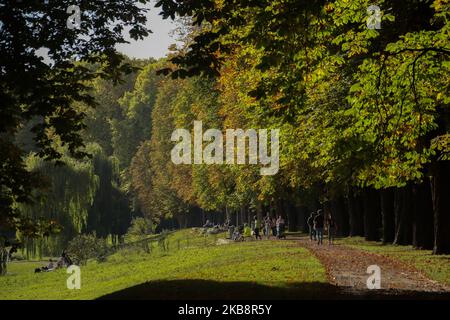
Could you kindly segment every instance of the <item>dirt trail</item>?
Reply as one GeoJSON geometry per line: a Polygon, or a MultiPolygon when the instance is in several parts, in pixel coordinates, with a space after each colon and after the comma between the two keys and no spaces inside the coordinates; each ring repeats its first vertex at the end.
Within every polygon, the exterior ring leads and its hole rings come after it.
{"type": "Polygon", "coordinates": [[[450,288],[435,281],[429,279],[416,269],[400,262],[377,254],[367,252],[339,244],[329,246],[325,240],[323,245],[319,246],[316,242],[310,242],[306,236],[294,239],[302,246],[310,250],[322,263],[325,266],[330,283],[336,285],[342,289],[344,293],[359,294],[384,294],[393,295],[407,293],[434,293],[438,294],[443,293],[447,294],[450,293],[450,288]],[[369,290],[367,287],[367,280],[370,274],[366,273],[369,265],[376,265],[380,267],[381,271],[381,290],[369,290]]]}

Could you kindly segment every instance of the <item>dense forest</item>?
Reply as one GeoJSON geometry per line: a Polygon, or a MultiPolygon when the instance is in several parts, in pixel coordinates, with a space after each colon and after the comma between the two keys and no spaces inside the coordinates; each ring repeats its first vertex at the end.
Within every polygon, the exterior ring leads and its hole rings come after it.
{"type": "MultiPolygon", "coordinates": [[[[159,1],[163,16],[180,19],[177,31],[180,42],[165,59],[134,60],[118,55],[115,63],[128,66],[128,71],[119,84],[100,76],[104,72],[112,72],[98,60],[88,57],[73,62],[73,68],[90,71],[89,76],[75,78],[70,89],[78,92],[58,107],[39,115],[33,108],[45,108],[45,104],[32,105],[28,98],[16,99],[25,89],[9,95],[16,105],[31,105],[26,116],[2,126],[1,150],[11,150],[2,160],[2,216],[13,212],[34,222],[44,220],[54,222],[53,232],[34,232],[33,237],[19,227],[15,233],[29,252],[59,252],[78,233],[93,233],[114,243],[122,241],[133,217],[144,217],[160,228],[199,226],[207,218],[219,224],[230,218],[233,224],[249,222],[251,217],[280,214],[286,217],[290,231],[307,230],[306,220],[311,212],[321,208],[335,217],[339,236],[363,236],[368,240],[432,249],[435,254],[450,253],[450,112],[450,0],[376,1],[382,12],[380,28],[367,28],[369,1],[232,0],[182,1],[159,1]],[[274,176],[260,176],[258,165],[175,165],[170,159],[172,132],[178,128],[193,128],[193,121],[202,121],[204,128],[280,129],[280,171],[274,176]],[[14,181],[30,186],[19,191],[5,180],[12,170],[6,164],[19,157],[23,166],[17,169],[34,177],[14,181]],[[76,125],[66,130],[63,124],[51,121],[59,116],[76,125]],[[19,195],[24,190],[32,196],[32,202],[19,195]]],[[[9,93],[16,80],[7,85],[2,79],[2,89],[9,93]]],[[[56,97],[52,104],[62,103],[56,97]]]]}

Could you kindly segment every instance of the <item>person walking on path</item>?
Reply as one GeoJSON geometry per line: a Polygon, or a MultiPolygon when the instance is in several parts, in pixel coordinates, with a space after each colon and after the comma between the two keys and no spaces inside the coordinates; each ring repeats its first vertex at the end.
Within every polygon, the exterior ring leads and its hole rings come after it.
{"type": "Polygon", "coordinates": [[[335,236],[336,228],[336,224],[331,214],[327,215],[326,224],[328,231],[328,244],[332,246],[333,242],[335,236]]]}
{"type": "Polygon", "coordinates": [[[260,234],[260,222],[257,216],[254,216],[254,235],[256,240],[258,240],[258,238],[262,240],[262,238],[260,234]]]}
{"type": "Polygon", "coordinates": [[[276,222],[277,234],[277,238],[280,239],[284,237],[284,228],[285,222],[281,215],[280,214],[276,222]]]}
{"type": "Polygon", "coordinates": [[[313,212],[312,211],[309,217],[308,216],[307,222],[309,229],[309,233],[310,241],[316,241],[316,234],[314,228],[314,223],[315,213],[313,212]]]}
{"type": "Polygon", "coordinates": [[[322,245],[323,243],[323,235],[324,223],[324,219],[321,208],[319,209],[315,218],[314,219],[314,228],[315,230],[318,243],[318,245],[322,245]]]}

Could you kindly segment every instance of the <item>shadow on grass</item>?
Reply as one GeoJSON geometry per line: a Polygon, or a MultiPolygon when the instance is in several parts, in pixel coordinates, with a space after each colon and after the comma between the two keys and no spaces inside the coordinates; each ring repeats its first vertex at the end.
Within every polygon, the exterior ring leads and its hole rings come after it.
{"type": "Polygon", "coordinates": [[[342,290],[335,286],[325,283],[314,282],[310,283],[294,283],[284,287],[278,287],[258,284],[250,282],[224,282],[204,280],[168,280],[166,281],[154,281],[145,283],[122,290],[100,297],[101,300],[231,300],[248,300],[252,299],[257,300],[310,300],[325,299],[329,300],[350,299],[401,299],[450,300],[450,293],[443,294],[422,292],[375,291],[365,291],[351,292],[351,290],[342,290]]]}

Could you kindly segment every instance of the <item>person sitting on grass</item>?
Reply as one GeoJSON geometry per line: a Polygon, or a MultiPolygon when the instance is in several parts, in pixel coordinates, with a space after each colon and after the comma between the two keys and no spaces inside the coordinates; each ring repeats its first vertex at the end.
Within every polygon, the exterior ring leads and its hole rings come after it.
{"type": "Polygon", "coordinates": [[[47,266],[47,271],[53,271],[55,268],[55,264],[52,259],[49,259],[49,264],[47,266]]]}
{"type": "Polygon", "coordinates": [[[69,258],[65,251],[63,251],[60,258],[57,260],[56,264],[56,268],[68,267],[73,264],[72,263],[71,259],[69,258]]]}
{"type": "Polygon", "coordinates": [[[234,225],[230,225],[228,228],[228,235],[229,239],[233,239],[233,235],[236,229],[234,225]]]}
{"type": "Polygon", "coordinates": [[[214,226],[213,223],[208,220],[206,220],[206,222],[203,226],[203,228],[210,228],[214,226]]]}
{"type": "Polygon", "coordinates": [[[232,235],[231,239],[234,241],[244,241],[244,238],[241,232],[244,230],[241,228],[235,228],[232,235]]]}
{"type": "Polygon", "coordinates": [[[208,228],[207,230],[207,234],[212,234],[212,235],[220,233],[221,230],[218,225],[214,226],[212,228],[208,228]]]}

